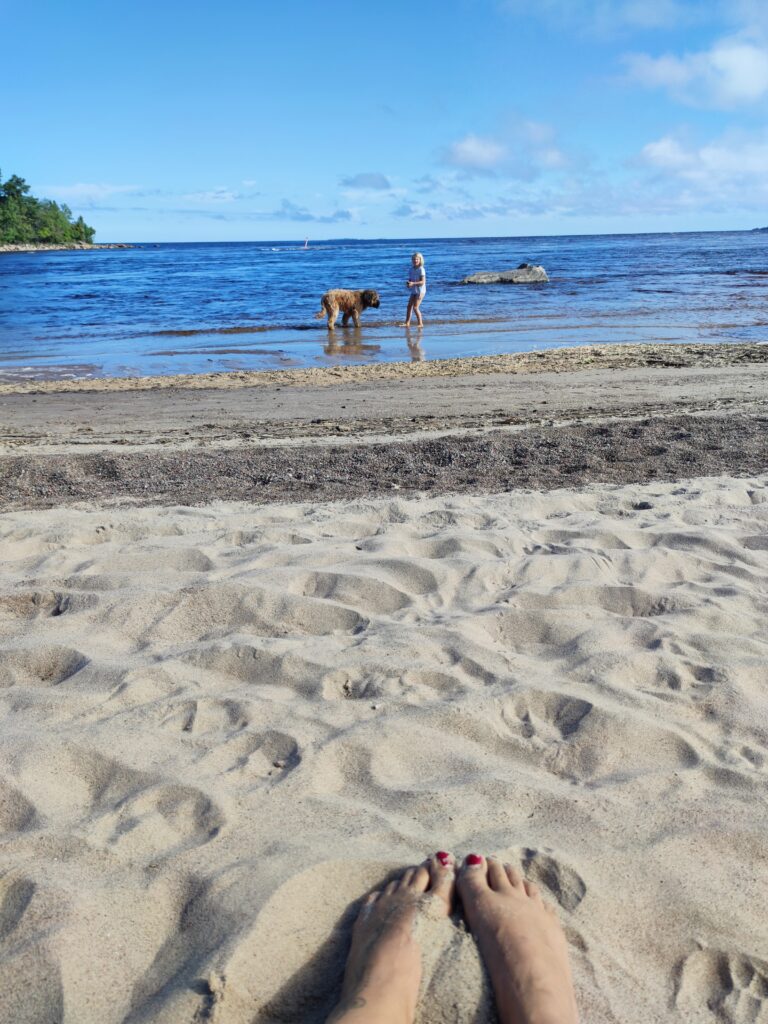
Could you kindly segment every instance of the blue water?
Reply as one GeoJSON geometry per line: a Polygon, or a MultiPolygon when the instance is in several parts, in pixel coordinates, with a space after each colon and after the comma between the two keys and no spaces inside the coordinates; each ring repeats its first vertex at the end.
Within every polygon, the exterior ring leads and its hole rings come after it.
{"type": "Polygon", "coordinates": [[[307,250],[295,242],[161,244],[125,250],[0,254],[0,380],[190,373],[218,370],[257,369],[477,355],[596,343],[661,342],[768,342],[768,234],[747,232],[687,234],[313,242],[307,250]],[[339,328],[331,344],[323,323],[314,319],[322,292],[332,287],[375,288],[381,295],[381,308],[364,312],[361,330],[339,328]],[[544,264],[551,278],[549,285],[460,286],[460,278],[483,269],[507,269],[525,261],[544,264]],[[406,333],[400,326],[407,301],[406,277],[415,248],[424,254],[429,286],[423,305],[425,329],[406,333]]]}

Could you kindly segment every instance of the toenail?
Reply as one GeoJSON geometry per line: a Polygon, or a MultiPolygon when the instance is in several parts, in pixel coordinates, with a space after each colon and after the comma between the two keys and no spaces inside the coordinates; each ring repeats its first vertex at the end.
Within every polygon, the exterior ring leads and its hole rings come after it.
{"type": "Polygon", "coordinates": [[[440,863],[444,866],[448,866],[451,862],[451,858],[450,854],[444,851],[438,851],[436,856],[440,863]]]}
{"type": "Polygon", "coordinates": [[[466,862],[467,866],[474,866],[482,864],[484,858],[474,853],[470,853],[466,858],[466,862]]]}

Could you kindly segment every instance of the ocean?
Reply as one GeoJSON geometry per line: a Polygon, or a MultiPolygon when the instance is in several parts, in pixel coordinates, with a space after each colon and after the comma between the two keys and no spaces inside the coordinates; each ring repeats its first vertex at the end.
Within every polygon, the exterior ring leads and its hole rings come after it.
{"type": "Polygon", "coordinates": [[[407,240],[345,240],[294,242],[139,244],[133,249],[0,254],[0,381],[154,375],[315,366],[482,355],[587,344],[646,342],[768,342],[768,234],[757,232],[706,233],[407,240]],[[339,328],[331,340],[323,322],[314,319],[323,291],[336,287],[378,289],[382,306],[364,312],[361,330],[339,328]],[[423,252],[429,288],[422,306],[425,329],[407,332],[400,326],[407,302],[406,278],[414,250],[423,252]],[[462,286],[459,280],[476,271],[514,268],[523,262],[542,264],[550,276],[549,284],[462,286]]]}

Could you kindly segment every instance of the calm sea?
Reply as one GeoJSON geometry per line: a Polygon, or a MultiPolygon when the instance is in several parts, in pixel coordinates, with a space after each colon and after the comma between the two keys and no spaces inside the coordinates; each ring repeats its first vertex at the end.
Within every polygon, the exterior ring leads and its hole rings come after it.
{"type": "Polygon", "coordinates": [[[294,242],[160,244],[121,250],[0,255],[0,380],[190,373],[217,370],[260,369],[477,355],[596,343],[659,342],[768,342],[768,234],[753,232],[722,233],[361,241],[310,241],[308,249],[294,242]],[[322,292],[332,287],[375,288],[381,295],[381,308],[364,312],[362,329],[338,329],[331,345],[323,323],[314,319],[322,292]],[[406,278],[413,250],[423,252],[428,276],[424,331],[407,333],[399,326],[407,303],[406,278]],[[522,286],[460,286],[461,278],[479,270],[514,268],[521,262],[542,263],[551,277],[550,284],[522,286]]]}

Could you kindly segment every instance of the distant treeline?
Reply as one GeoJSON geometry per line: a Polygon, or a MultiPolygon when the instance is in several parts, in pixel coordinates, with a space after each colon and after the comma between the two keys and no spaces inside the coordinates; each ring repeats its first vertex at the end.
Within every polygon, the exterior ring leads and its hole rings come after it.
{"type": "Polygon", "coordinates": [[[45,199],[37,199],[29,194],[30,188],[21,177],[14,175],[4,182],[0,172],[0,244],[54,244],[91,243],[96,230],[87,225],[81,216],[73,221],[70,209],[64,204],[45,199]]]}

